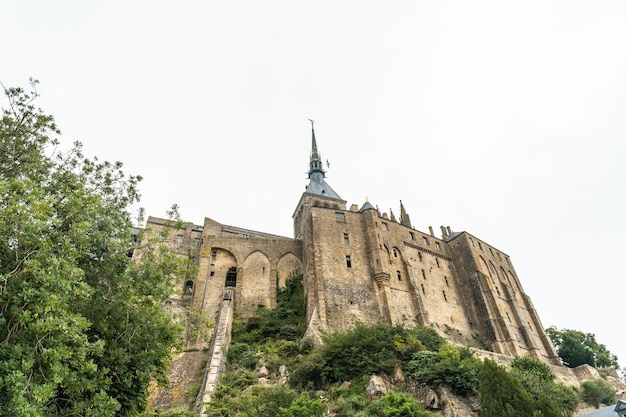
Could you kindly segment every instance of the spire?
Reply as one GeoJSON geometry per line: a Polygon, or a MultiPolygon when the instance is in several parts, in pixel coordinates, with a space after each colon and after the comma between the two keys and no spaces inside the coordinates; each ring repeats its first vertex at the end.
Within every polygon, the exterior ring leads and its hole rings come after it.
{"type": "Polygon", "coordinates": [[[308,178],[310,179],[308,186],[306,188],[306,193],[319,195],[339,200],[342,200],[340,196],[325,182],[325,172],[323,169],[323,163],[319,152],[317,146],[313,124],[314,120],[310,119],[312,130],[312,146],[310,158],[310,165],[308,174],[308,178]]]}
{"type": "Polygon", "coordinates": [[[405,209],[401,200],[400,201],[400,223],[405,226],[408,227],[412,227],[409,216],[405,209]]]}
{"type": "Polygon", "coordinates": [[[308,119],[311,123],[312,131],[312,148],[310,158],[310,167],[308,175],[310,179],[314,172],[320,172],[322,175],[322,177],[325,177],[325,172],[323,169],[323,164],[320,153],[318,152],[314,128],[314,120],[308,119]]]}

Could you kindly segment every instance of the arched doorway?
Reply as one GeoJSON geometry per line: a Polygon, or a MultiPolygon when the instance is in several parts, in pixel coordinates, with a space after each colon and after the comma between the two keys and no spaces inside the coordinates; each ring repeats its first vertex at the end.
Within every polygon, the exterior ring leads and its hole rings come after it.
{"type": "Polygon", "coordinates": [[[225,286],[228,287],[236,287],[236,283],[237,273],[236,267],[230,267],[228,271],[226,277],[225,286]]]}

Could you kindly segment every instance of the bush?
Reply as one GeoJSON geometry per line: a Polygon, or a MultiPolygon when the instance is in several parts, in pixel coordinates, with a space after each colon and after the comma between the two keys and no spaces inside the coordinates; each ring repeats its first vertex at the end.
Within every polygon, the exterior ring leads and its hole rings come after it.
{"type": "Polygon", "coordinates": [[[616,393],[613,387],[608,383],[600,379],[586,380],[581,384],[582,390],[582,397],[584,401],[598,408],[602,404],[613,404],[616,400],[616,393]]]}
{"type": "Polygon", "coordinates": [[[478,394],[480,382],[480,374],[482,366],[482,362],[478,359],[474,357],[470,349],[463,347],[456,347],[449,344],[445,344],[440,347],[438,352],[425,351],[414,353],[411,361],[409,361],[405,367],[406,374],[418,381],[428,384],[431,388],[437,388],[441,385],[445,385],[451,388],[454,393],[462,395],[478,394]]]}
{"type": "Polygon", "coordinates": [[[425,417],[434,416],[430,412],[426,411],[422,405],[413,397],[405,393],[390,391],[390,392],[378,400],[370,404],[367,408],[370,416],[375,417],[425,417]]]}
{"type": "Polygon", "coordinates": [[[444,343],[444,339],[431,329],[407,329],[399,325],[394,326],[382,323],[371,325],[366,325],[358,323],[355,327],[345,332],[332,334],[325,337],[322,349],[322,376],[328,382],[349,380],[362,375],[370,375],[374,373],[392,373],[396,365],[406,363],[416,351],[423,350],[428,346],[437,346],[444,343]]]}

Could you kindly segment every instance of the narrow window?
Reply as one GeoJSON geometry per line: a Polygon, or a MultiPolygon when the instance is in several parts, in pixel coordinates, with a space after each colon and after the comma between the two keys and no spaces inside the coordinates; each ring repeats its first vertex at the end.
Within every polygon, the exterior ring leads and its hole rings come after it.
{"type": "Polygon", "coordinates": [[[347,268],[351,268],[351,257],[348,255],[346,255],[346,264],[347,268]]]}
{"type": "Polygon", "coordinates": [[[347,245],[349,244],[349,237],[348,233],[344,233],[343,236],[344,244],[347,245]]]}
{"type": "Polygon", "coordinates": [[[423,242],[425,245],[429,245],[428,238],[424,236],[423,237],[423,242]]]}
{"type": "Polygon", "coordinates": [[[439,269],[440,267],[440,266],[438,258],[436,258],[436,264],[439,269]]]}
{"type": "Polygon", "coordinates": [[[413,232],[409,232],[410,234],[411,240],[415,240],[415,234],[413,232]]]}
{"type": "Polygon", "coordinates": [[[215,276],[215,271],[210,271],[210,276],[215,276]]]}
{"type": "Polygon", "coordinates": [[[217,249],[213,249],[211,252],[211,261],[215,261],[216,259],[217,253],[217,249]]]}
{"type": "Polygon", "coordinates": [[[398,270],[397,273],[397,277],[399,281],[402,281],[401,271],[398,270]]]}
{"type": "Polygon", "coordinates": [[[479,248],[482,252],[483,250],[481,242],[478,242],[478,243],[479,248]]]}
{"type": "Polygon", "coordinates": [[[490,247],[489,250],[492,256],[494,256],[494,255],[493,251],[490,247]]]}
{"type": "Polygon", "coordinates": [[[423,261],[422,256],[422,254],[419,250],[418,253],[419,261],[423,261]]]}
{"type": "Polygon", "coordinates": [[[424,269],[421,269],[422,275],[423,275],[423,279],[426,280],[426,277],[424,269]]]}
{"type": "Polygon", "coordinates": [[[397,259],[398,254],[397,256],[397,251],[394,247],[393,249],[393,253],[394,257],[396,257],[397,259]]]}
{"type": "Polygon", "coordinates": [[[445,291],[442,291],[443,295],[445,301],[447,302],[447,297],[445,291]]]}
{"type": "Polygon", "coordinates": [[[184,290],[184,295],[191,295],[193,291],[193,281],[189,280],[185,283],[184,290]]]}
{"type": "Polygon", "coordinates": [[[421,284],[421,288],[424,295],[425,293],[425,288],[423,284],[421,284]]]}
{"type": "Polygon", "coordinates": [[[501,260],[501,257],[499,252],[496,252],[498,259],[501,260]]]}
{"type": "Polygon", "coordinates": [[[339,222],[345,223],[345,213],[341,212],[335,212],[336,217],[336,221],[339,222]]]}
{"type": "Polygon", "coordinates": [[[383,222],[381,223],[382,227],[383,230],[388,231],[388,227],[387,223],[383,222]]]}
{"type": "Polygon", "coordinates": [[[511,321],[510,317],[508,312],[506,312],[508,322],[510,323],[511,321]]]}
{"type": "Polygon", "coordinates": [[[262,267],[262,274],[265,274],[265,267],[262,267]]]}
{"type": "Polygon", "coordinates": [[[439,242],[434,243],[436,244],[436,248],[439,250],[441,250],[441,248],[439,242]]]}
{"type": "Polygon", "coordinates": [[[447,287],[449,287],[449,283],[447,278],[448,277],[444,276],[445,282],[447,287]]]}
{"type": "Polygon", "coordinates": [[[474,246],[474,242],[472,238],[470,237],[469,239],[472,246],[474,246]]]}

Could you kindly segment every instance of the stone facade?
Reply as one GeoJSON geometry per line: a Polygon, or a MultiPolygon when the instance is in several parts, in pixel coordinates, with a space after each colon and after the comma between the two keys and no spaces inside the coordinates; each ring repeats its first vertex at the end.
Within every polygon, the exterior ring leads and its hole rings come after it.
{"type": "MultiPolygon", "coordinates": [[[[327,184],[313,131],[309,183],[294,210],[294,239],[224,225],[206,217],[203,225],[187,224],[184,231],[176,231],[170,241],[182,256],[191,256],[199,269],[198,275],[184,284],[180,290],[183,298],[205,317],[215,320],[222,302],[225,287],[234,287],[234,309],[238,314],[249,316],[261,305],[270,308],[276,305],[276,291],[295,270],[303,274],[307,302],[308,336],[316,340],[325,332],[345,330],[358,322],[371,323],[382,321],[397,324],[429,326],[459,343],[478,345],[493,352],[509,356],[530,355],[555,365],[561,364],[529,297],[524,291],[508,255],[467,232],[452,232],[449,227],[441,227],[441,237],[436,237],[432,229],[424,232],[414,229],[404,207],[400,202],[400,218],[382,213],[368,202],[347,208],[346,202],[327,184]]],[[[147,228],[162,228],[167,221],[150,217],[147,228]]],[[[202,340],[191,340],[190,345],[202,345],[202,340]]]]}

